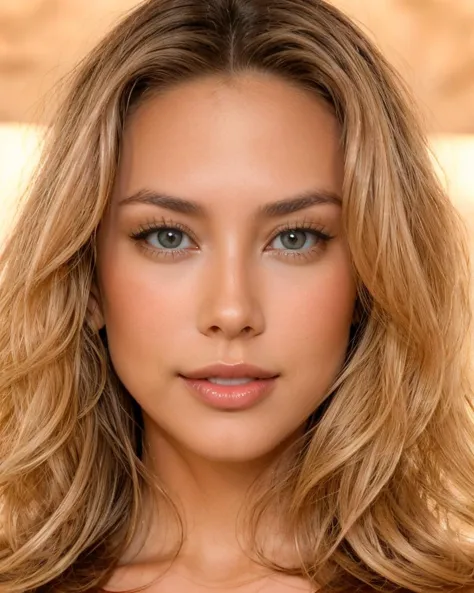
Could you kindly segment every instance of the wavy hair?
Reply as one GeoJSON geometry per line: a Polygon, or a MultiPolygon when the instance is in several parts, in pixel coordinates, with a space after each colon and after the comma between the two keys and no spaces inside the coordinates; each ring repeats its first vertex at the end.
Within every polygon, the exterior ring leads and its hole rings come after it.
{"type": "Polygon", "coordinates": [[[330,103],[340,123],[344,156],[343,221],[358,285],[358,321],[352,332],[346,362],[323,403],[308,421],[305,443],[287,469],[255,498],[250,515],[254,526],[277,499],[300,556],[298,567],[275,566],[255,545],[256,558],[277,570],[301,575],[328,591],[443,591],[474,588],[474,425],[473,386],[470,368],[472,313],[467,229],[438,181],[412,99],[403,82],[365,33],[334,7],[322,0],[148,0],[124,17],[71,74],[69,90],[50,129],[40,163],[24,203],[0,255],[0,587],[10,593],[95,591],[106,583],[137,530],[145,488],[155,486],[142,461],[142,428],[139,408],[113,371],[103,335],[95,331],[87,305],[95,273],[97,230],[111,194],[118,164],[123,129],[129,111],[153,94],[192,78],[213,75],[228,79],[246,72],[272,73],[330,103]]]}

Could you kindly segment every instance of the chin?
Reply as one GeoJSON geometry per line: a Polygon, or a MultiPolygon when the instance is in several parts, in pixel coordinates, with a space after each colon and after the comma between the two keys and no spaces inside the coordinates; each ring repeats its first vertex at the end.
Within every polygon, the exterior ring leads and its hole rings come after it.
{"type": "Polygon", "coordinates": [[[238,422],[233,427],[227,423],[223,423],[218,427],[209,427],[198,434],[194,433],[181,434],[181,438],[175,432],[174,439],[179,448],[186,450],[192,454],[209,461],[221,463],[236,463],[269,462],[283,452],[299,433],[298,429],[283,430],[281,433],[269,431],[267,426],[253,429],[249,421],[245,427],[241,425],[245,423],[238,422]]]}
{"type": "Polygon", "coordinates": [[[220,463],[241,463],[270,461],[275,458],[289,446],[302,433],[307,417],[303,410],[293,417],[289,417],[291,410],[281,406],[275,401],[268,400],[265,405],[253,407],[244,411],[224,411],[208,408],[201,405],[191,405],[187,399],[182,401],[178,397],[170,399],[169,404],[159,408],[154,405],[145,406],[144,413],[145,431],[154,443],[150,443],[154,450],[163,452],[163,457],[174,451],[184,458],[188,455],[220,463]]]}

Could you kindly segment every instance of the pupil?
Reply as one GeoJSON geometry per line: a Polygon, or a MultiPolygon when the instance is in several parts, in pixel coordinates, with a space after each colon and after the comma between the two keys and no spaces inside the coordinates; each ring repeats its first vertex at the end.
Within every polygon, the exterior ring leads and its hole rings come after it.
{"type": "Polygon", "coordinates": [[[183,234],[179,231],[169,230],[165,230],[160,232],[160,241],[163,237],[163,241],[166,246],[166,241],[170,241],[169,242],[168,246],[173,247],[175,247],[177,242],[179,245],[180,239],[179,235],[183,234]]]}
{"type": "MultiPolygon", "coordinates": [[[[298,231],[288,231],[286,234],[287,237],[290,237],[289,241],[290,247],[300,247],[304,244],[304,240],[303,238],[303,243],[300,245],[296,244],[298,243],[298,231]]],[[[300,236],[304,234],[300,232],[300,236]]],[[[283,236],[285,237],[285,233],[283,236]]]]}

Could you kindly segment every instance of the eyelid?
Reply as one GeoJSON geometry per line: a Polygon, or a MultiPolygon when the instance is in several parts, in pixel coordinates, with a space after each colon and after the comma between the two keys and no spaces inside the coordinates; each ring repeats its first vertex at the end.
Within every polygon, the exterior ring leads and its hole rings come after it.
{"type": "Polygon", "coordinates": [[[191,229],[186,225],[180,222],[171,219],[167,219],[162,216],[160,220],[154,219],[147,220],[144,224],[140,225],[137,232],[131,234],[132,237],[136,238],[140,238],[140,235],[144,236],[144,235],[159,231],[163,228],[175,228],[189,235],[192,240],[197,244],[197,239],[195,235],[191,229]]]}
{"type": "MultiPolygon", "coordinates": [[[[188,234],[196,244],[198,241],[196,236],[189,226],[175,220],[162,217],[159,219],[153,218],[140,225],[137,232],[132,234],[136,236],[140,233],[150,232],[148,233],[162,229],[156,227],[176,228],[188,234]]],[[[326,227],[322,224],[316,223],[305,217],[301,220],[288,220],[272,230],[268,240],[272,239],[282,232],[288,230],[315,230],[324,233],[326,227]]]]}
{"type": "Polygon", "coordinates": [[[319,231],[323,233],[326,231],[324,225],[313,222],[305,217],[301,220],[290,220],[284,223],[272,231],[271,239],[275,238],[279,234],[285,231],[294,230],[306,230],[319,231]]]}

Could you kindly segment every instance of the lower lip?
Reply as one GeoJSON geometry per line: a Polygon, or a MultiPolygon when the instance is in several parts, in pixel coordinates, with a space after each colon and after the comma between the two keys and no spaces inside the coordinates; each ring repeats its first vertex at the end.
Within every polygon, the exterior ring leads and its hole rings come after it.
{"type": "Polygon", "coordinates": [[[269,395],[275,385],[277,377],[269,379],[260,379],[239,385],[222,385],[213,383],[205,379],[191,379],[181,376],[194,396],[196,396],[202,401],[216,408],[238,410],[249,408],[262,400],[269,395]]]}

